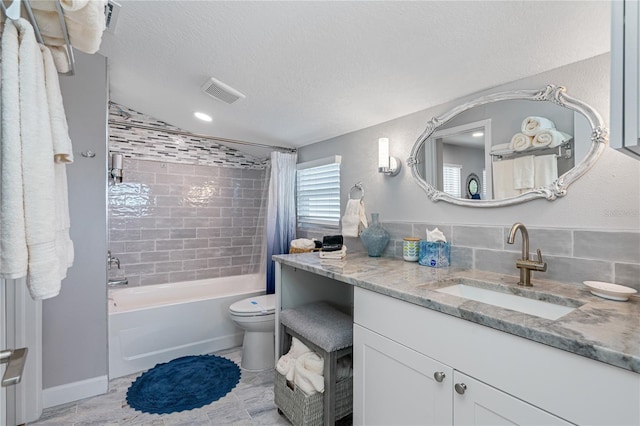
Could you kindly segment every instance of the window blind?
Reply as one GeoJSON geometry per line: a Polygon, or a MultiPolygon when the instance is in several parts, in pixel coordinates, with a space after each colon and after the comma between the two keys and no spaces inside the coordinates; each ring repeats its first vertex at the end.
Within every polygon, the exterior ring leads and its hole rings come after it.
{"type": "Polygon", "coordinates": [[[460,178],[461,172],[461,166],[453,164],[443,164],[443,191],[448,194],[455,197],[461,197],[461,182],[460,178]]]}
{"type": "Polygon", "coordinates": [[[338,227],[340,218],[340,156],[336,156],[305,163],[298,164],[296,189],[297,209],[297,220],[299,226],[313,226],[338,227]]]}

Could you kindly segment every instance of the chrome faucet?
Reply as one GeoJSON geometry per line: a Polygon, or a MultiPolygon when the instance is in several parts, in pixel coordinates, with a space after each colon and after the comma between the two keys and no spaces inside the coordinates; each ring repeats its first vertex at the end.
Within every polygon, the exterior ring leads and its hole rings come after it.
{"type": "Polygon", "coordinates": [[[114,262],[119,270],[120,268],[120,262],[119,258],[111,255],[111,251],[109,250],[108,249],[107,261],[108,265],[108,269],[111,269],[111,266],[114,262]]]}
{"type": "Polygon", "coordinates": [[[532,270],[544,272],[547,270],[547,266],[546,262],[543,262],[541,250],[537,248],[537,261],[531,260],[529,258],[529,239],[528,232],[524,224],[518,222],[513,224],[510,230],[507,243],[514,244],[516,232],[520,229],[522,236],[522,259],[516,260],[516,266],[520,271],[520,280],[517,285],[526,286],[532,286],[531,281],[531,272],[532,270]]]}

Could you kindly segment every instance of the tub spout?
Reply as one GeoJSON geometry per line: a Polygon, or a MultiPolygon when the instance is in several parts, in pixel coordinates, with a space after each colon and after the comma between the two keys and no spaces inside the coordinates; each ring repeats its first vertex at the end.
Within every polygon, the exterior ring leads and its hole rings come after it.
{"type": "Polygon", "coordinates": [[[128,279],[126,278],[117,278],[113,279],[109,279],[108,282],[108,286],[112,287],[117,286],[129,285],[128,284],[128,279]]]}

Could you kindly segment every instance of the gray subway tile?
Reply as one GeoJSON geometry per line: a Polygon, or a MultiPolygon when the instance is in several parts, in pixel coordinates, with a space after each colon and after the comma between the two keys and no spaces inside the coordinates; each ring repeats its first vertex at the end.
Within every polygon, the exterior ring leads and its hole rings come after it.
{"type": "Polygon", "coordinates": [[[132,241],[141,240],[140,231],[132,230],[110,230],[109,237],[110,241],[132,241]]]}
{"type": "Polygon", "coordinates": [[[166,251],[154,251],[152,252],[144,252],[140,254],[140,258],[141,262],[145,263],[152,262],[162,262],[170,260],[170,252],[166,251]]]}
{"type": "Polygon", "coordinates": [[[220,208],[214,207],[197,207],[196,210],[196,217],[216,218],[220,216],[220,208]]]}
{"type": "Polygon", "coordinates": [[[183,239],[196,238],[196,229],[194,228],[189,228],[185,229],[172,229],[171,232],[171,239],[183,239]]]}
{"type": "Polygon", "coordinates": [[[196,258],[196,253],[195,249],[186,249],[182,250],[175,250],[170,252],[170,258],[172,261],[183,260],[191,260],[196,258]]]}
{"type": "Polygon", "coordinates": [[[184,222],[182,218],[175,217],[177,218],[160,218],[156,219],[156,227],[159,228],[172,228],[174,229],[179,228],[183,228],[184,224],[184,222]]]}
{"type": "Polygon", "coordinates": [[[218,268],[222,267],[231,266],[232,264],[232,258],[230,257],[220,257],[216,258],[212,258],[208,259],[208,268],[218,268]]]}
{"type": "MultiPolygon", "coordinates": [[[[558,229],[532,228],[527,228],[529,237],[530,246],[530,253],[535,253],[537,249],[541,250],[542,254],[568,256],[572,256],[572,234],[570,230],[558,229]]],[[[510,231],[510,227],[504,228],[505,243],[504,248],[506,251],[521,252],[522,248],[521,232],[518,231],[514,244],[510,244],[506,243],[510,231]]]]}
{"type": "Polygon", "coordinates": [[[164,284],[169,283],[169,274],[165,273],[157,274],[140,275],[140,285],[144,286],[147,285],[164,284]]]}
{"type": "Polygon", "coordinates": [[[184,248],[184,244],[183,240],[173,240],[169,239],[167,240],[160,240],[156,241],[156,250],[181,250],[184,248]]]}
{"type": "Polygon", "coordinates": [[[134,252],[153,251],[155,248],[155,241],[151,240],[145,240],[141,241],[134,241],[126,242],[125,247],[125,252],[134,252]]]}
{"type": "Polygon", "coordinates": [[[157,196],[155,197],[157,205],[163,207],[177,207],[182,205],[182,197],[176,196],[157,196]]]}
{"type": "Polygon", "coordinates": [[[183,184],[183,178],[181,175],[177,174],[160,174],[156,175],[156,184],[179,185],[183,184]]]}
{"type": "Polygon", "coordinates": [[[159,262],[155,264],[155,272],[159,273],[163,273],[179,271],[185,269],[182,261],[169,261],[167,262],[159,262]]]}
{"type": "Polygon", "coordinates": [[[188,239],[184,240],[184,248],[187,249],[196,249],[207,248],[209,245],[209,240],[207,239],[200,239],[196,238],[194,239],[188,239]]]}
{"type": "Polygon", "coordinates": [[[138,170],[127,170],[123,175],[123,183],[135,183],[154,184],[156,175],[153,173],[137,171],[138,170]]]}
{"type": "Polygon", "coordinates": [[[138,170],[140,171],[153,173],[166,174],[167,172],[167,164],[163,162],[155,161],[143,160],[138,161],[138,170]]]}
{"type": "Polygon", "coordinates": [[[614,266],[615,277],[614,282],[618,284],[632,287],[640,292],[640,264],[624,263],[615,263],[614,266]]]}
{"type": "Polygon", "coordinates": [[[220,268],[220,275],[218,275],[222,277],[231,276],[241,275],[243,271],[242,266],[231,266],[229,267],[224,267],[220,268]]]}
{"type": "Polygon", "coordinates": [[[210,218],[209,222],[209,226],[212,227],[222,228],[226,228],[234,226],[241,226],[236,224],[235,225],[235,220],[239,218],[210,218]]]}
{"type": "Polygon", "coordinates": [[[252,259],[251,256],[243,256],[239,255],[241,256],[235,256],[231,258],[233,267],[234,266],[241,265],[245,265],[251,263],[252,259]]]}
{"type": "Polygon", "coordinates": [[[198,228],[196,232],[197,239],[198,238],[205,238],[218,237],[220,234],[220,229],[218,228],[198,228]]]}
{"type": "Polygon", "coordinates": [[[513,275],[519,274],[519,270],[516,269],[515,262],[519,256],[515,253],[498,250],[474,249],[474,268],[480,270],[506,274],[513,275]]]}
{"type": "Polygon", "coordinates": [[[125,251],[125,243],[123,242],[115,242],[109,241],[109,246],[108,246],[112,253],[121,253],[125,251]]]}
{"type": "Polygon", "coordinates": [[[208,260],[206,259],[195,259],[193,260],[186,260],[182,262],[183,268],[185,270],[200,270],[207,269],[209,265],[208,264],[208,260]]]}
{"type": "Polygon", "coordinates": [[[171,231],[168,229],[146,229],[141,231],[141,235],[142,239],[149,240],[153,239],[154,240],[165,240],[171,238],[171,231]]]}
{"type": "Polygon", "coordinates": [[[183,221],[183,223],[184,227],[189,228],[205,228],[209,227],[209,220],[208,218],[190,217],[185,217],[183,221]]]}
{"type": "Polygon", "coordinates": [[[640,232],[626,232],[584,231],[574,231],[574,256],[576,257],[634,263],[640,262],[640,232]]]}
{"type": "Polygon", "coordinates": [[[548,256],[545,260],[548,265],[547,272],[543,274],[544,278],[565,282],[580,283],[586,280],[592,280],[610,282],[613,280],[613,262],[585,259],[565,257],[548,256]]]}
{"type": "Polygon", "coordinates": [[[220,277],[220,269],[216,268],[212,268],[214,269],[207,269],[194,271],[196,272],[196,279],[198,279],[215,278],[220,277]]]}
{"type": "Polygon", "coordinates": [[[239,169],[241,170],[241,174],[243,178],[250,179],[263,180],[265,177],[265,170],[263,169],[239,169]]]}
{"type": "Polygon", "coordinates": [[[453,235],[451,240],[453,245],[477,248],[484,248],[501,250],[504,246],[504,236],[502,227],[468,226],[460,226],[454,225],[452,231],[453,235]]]}
{"type": "Polygon", "coordinates": [[[181,271],[177,272],[170,272],[169,275],[170,282],[173,283],[185,281],[191,281],[196,279],[196,272],[194,271],[181,271]]]}
{"type": "Polygon", "coordinates": [[[451,250],[450,257],[452,267],[456,267],[468,269],[473,269],[473,249],[466,247],[451,246],[451,250]]]}
{"type": "MultiPolygon", "coordinates": [[[[410,223],[392,222],[381,222],[382,227],[389,233],[391,240],[401,240],[405,237],[410,237],[412,232],[412,228],[410,223]]],[[[371,225],[371,223],[368,224],[371,225]]]]}
{"type": "Polygon", "coordinates": [[[167,173],[169,174],[190,175],[194,175],[195,171],[194,165],[189,164],[167,163],[167,173]]]}
{"type": "Polygon", "coordinates": [[[194,167],[194,174],[198,176],[202,176],[215,177],[219,176],[220,172],[220,168],[216,167],[208,166],[197,165],[195,166],[194,167]]]}
{"type": "Polygon", "coordinates": [[[427,236],[426,231],[427,229],[431,231],[437,228],[444,234],[447,241],[451,242],[452,234],[452,225],[447,225],[428,223],[412,223],[412,236],[422,239],[426,239],[427,236]]]}
{"type": "Polygon", "coordinates": [[[132,274],[135,275],[153,274],[155,271],[155,263],[140,263],[136,264],[126,265],[124,269],[126,275],[132,274]]]}

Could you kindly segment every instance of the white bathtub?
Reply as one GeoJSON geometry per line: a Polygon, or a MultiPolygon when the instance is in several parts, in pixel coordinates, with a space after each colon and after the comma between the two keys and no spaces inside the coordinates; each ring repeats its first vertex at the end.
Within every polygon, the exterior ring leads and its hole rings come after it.
{"type": "Polygon", "coordinates": [[[256,274],[167,284],[126,288],[109,288],[109,375],[110,379],[146,370],[161,362],[167,362],[180,356],[205,354],[242,345],[243,332],[229,318],[228,309],[231,304],[244,298],[265,293],[265,276],[256,274]]]}

